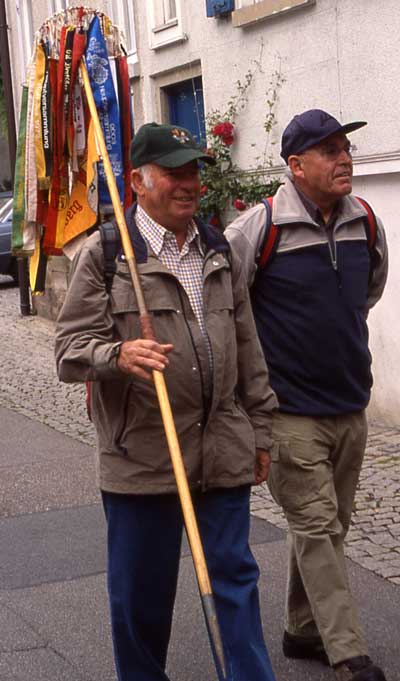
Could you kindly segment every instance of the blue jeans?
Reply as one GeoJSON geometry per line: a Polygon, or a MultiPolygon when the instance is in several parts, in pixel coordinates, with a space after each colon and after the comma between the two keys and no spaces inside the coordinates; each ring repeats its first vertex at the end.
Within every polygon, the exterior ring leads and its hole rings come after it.
{"type": "MultiPolygon", "coordinates": [[[[178,498],[174,495],[122,495],[104,492],[102,494],[108,529],[108,586],[115,660],[119,681],[168,681],[165,669],[178,574],[183,521],[178,498]]],[[[232,489],[221,489],[195,494],[193,500],[211,581],[224,649],[228,681],[275,681],[262,632],[257,584],[259,571],[249,546],[249,504],[250,488],[246,486],[232,489]]]]}

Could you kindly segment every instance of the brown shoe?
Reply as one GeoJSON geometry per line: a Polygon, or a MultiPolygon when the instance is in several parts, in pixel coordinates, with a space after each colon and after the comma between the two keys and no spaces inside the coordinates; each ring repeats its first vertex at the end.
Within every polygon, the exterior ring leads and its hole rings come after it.
{"type": "Polygon", "coordinates": [[[386,681],[386,677],[381,669],[373,664],[371,660],[368,656],[357,656],[344,661],[334,666],[334,671],[337,681],[386,681]]]}

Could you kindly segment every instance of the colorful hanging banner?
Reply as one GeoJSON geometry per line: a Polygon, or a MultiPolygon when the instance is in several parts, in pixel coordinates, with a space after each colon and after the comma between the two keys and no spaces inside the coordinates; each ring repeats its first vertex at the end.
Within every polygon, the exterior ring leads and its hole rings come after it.
{"type": "Polygon", "coordinates": [[[42,42],[45,59],[45,70],[41,95],[41,114],[42,136],[43,150],[45,161],[45,171],[44,176],[50,180],[50,177],[52,173],[52,136],[51,113],[51,98],[52,96],[50,82],[49,66],[47,46],[42,42]]]}
{"type": "Polygon", "coordinates": [[[37,47],[36,58],[36,66],[34,88],[34,109],[33,113],[34,121],[34,130],[35,152],[37,176],[37,181],[39,189],[43,189],[48,188],[50,180],[46,170],[46,163],[43,140],[42,104],[42,94],[46,70],[46,57],[43,44],[39,43],[37,47]]]}
{"type": "Polygon", "coordinates": [[[127,63],[119,29],[100,11],[85,6],[62,11],[45,21],[36,34],[33,57],[27,71],[27,84],[23,89],[14,187],[12,248],[15,254],[31,256],[30,273],[32,293],[44,291],[47,256],[63,254],[64,245],[69,254],[76,251],[85,236],[85,232],[96,225],[100,207],[111,203],[103,166],[99,158],[86,97],[79,74],[79,64],[85,55],[94,97],[97,105],[103,133],[121,200],[127,208],[131,202],[129,147],[132,135],[131,101],[127,63]]]}
{"type": "MultiPolygon", "coordinates": [[[[68,152],[70,158],[72,160],[77,150],[74,144],[75,131],[74,110],[77,102],[76,97],[76,89],[77,87],[81,95],[79,80],[77,79],[79,64],[86,48],[86,33],[76,31],[74,36],[72,56],[71,81],[69,97],[70,97],[70,104],[68,114],[68,128],[67,132],[68,152]]],[[[85,147],[85,143],[83,146],[82,154],[84,153],[85,147]]],[[[75,169],[76,171],[76,159],[74,159],[75,169]]]]}
{"type": "Polygon", "coordinates": [[[27,109],[28,95],[28,87],[23,85],[19,127],[18,140],[16,156],[13,203],[12,232],[12,250],[15,255],[19,254],[24,251],[23,232],[23,227],[25,219],[25,166],[26,144],[27,109]]]}
{"type": "MultiPolygon", "coordinates": [[[[124,196],[123,164],[119,120],[119,109],[116,95],[105,41],[101,30],[99,18],[95,16],[90,24],[88,32],[88,42],[86,52],[86,58],[89,77],[101,124],[106,145],[120,197],[122,203],[124,196]]],[[[99,163],[99,200],[103,203],[111,203],[106,177],[103,165],[99,163]]]]}
{"type": "Polygon", "coordinates": [[[132,137],[132,103],[130,91],[127,57],[121,56],[116,59],[117,75],[120,109],[120,120],[121,136],[123,148],[124,186],[124,208],[126,209],[133,203],[133,196],[131,184],[131,173],[130,148],[132,137]]]}
{"type": "Polygon", "coordinates": [[[33,59],[29,66],[28,71],[29,94],[28,95],[27,122],[26,152],[25,187],[26,196],[25,219],[26,223],[35,223],[37,216],[37,194],[38,190],[37,181],[36,151],[35,144],[34,96],[35,96],[35,62],[33,59]]]}
{"type": "Polygon", "coordinates": [[[35,247],[34,252],[29,261],[29,271],[30,287],[33,295],[41,295],[45,292],[45,287],[47,264],[47,256],[44,254],[41,242],[41,237],[38,230],[37,232],[35,242],[35,247]]]}
{"type": "Polygon", "coordinates": [[[95,225],[98,218],[97,211],[98,202],[97,181],[97,163],[99,160],[96,145],[92,121],[89,125],[87,155],[81,162],[79,173],[75,177],[66,214],[64,230],[64,243],[66,244],[84,231],[95,225]]]}

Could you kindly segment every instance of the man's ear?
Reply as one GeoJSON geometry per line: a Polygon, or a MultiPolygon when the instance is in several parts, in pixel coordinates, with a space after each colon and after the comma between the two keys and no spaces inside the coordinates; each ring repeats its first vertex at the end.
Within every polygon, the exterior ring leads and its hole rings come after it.
{"type": "Polygon", "coordinates": [[[297,155],[291,155],[288,159],[288,165],[291,171],[294,178],[304,179],[303,160],[301,156],[297,155]]]}
{"type": "Polygon", "coordinates": [[[144,192],[145,189],[143,179],[141,172],[137,169],[133,169],[131,172],[131,184],[132,188],[137,195],[138,196],[142,196],[144,192]]]}

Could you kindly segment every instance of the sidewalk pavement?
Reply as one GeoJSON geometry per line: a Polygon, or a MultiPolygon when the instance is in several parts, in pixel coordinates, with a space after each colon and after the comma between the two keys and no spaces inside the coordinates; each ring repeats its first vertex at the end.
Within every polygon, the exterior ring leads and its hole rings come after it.
{"type": "MultiPolygon", "coordinates": [[[[105,584],[105,528],[98,492],[95,486],[93,458],[94,432],[85,412],[85,391],[83,386],[60,384],[56,376],[53,355],[54,324],[40,318],[19,316],[19,290],[3,283],[0,279],[0,434],[3,443],[0,460],[0,631],[0,680],[10,681],[114,681],[105,584]]],[[[371,647],[371,656],[386,669],[388,681],[398,680],[398,633],[400,618],[400,429],[373,425],[357,497],[354,520],[347,544],[350,578],[354,595],[359,605],[361,620],[371,647]]],[[[285,521],[264,486],[253,490],[251,545],[261,568],[260,591],[265,634],[278,681],[324,681],[333,677],[330,670],[314,663],[288,661],[281,655],[286,564],[285,521]]],[[[180,581],[168,666],[173,681],[202,681],[215,678],[190,557],[186,548],[183,553],[180,581]]]]}

